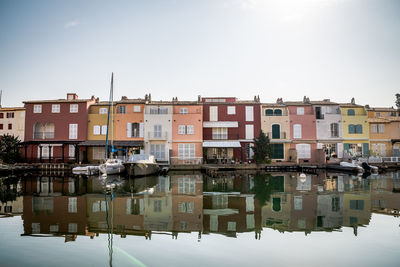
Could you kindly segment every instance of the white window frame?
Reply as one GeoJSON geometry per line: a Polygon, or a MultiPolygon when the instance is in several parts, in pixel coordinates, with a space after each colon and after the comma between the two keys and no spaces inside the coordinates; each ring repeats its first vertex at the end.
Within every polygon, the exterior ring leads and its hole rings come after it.
{"type": "Polygon", "coordinates": [[[70,113],[78,113],[79,108],[78,104],[70,104],[70,113]]]}
{"type": "Polygon", "coordinates": [[[293,127],[293,138],[300,139],[302,138],[302,125],[300,124],[294,124],[293,127]]]}
{"type": "Polygon", "coordinates": [[[154,134],[153,132],[155,138],[161,138],[162,136],[162,125],[158,124],[157,124],[153,126],[154,130],[154,134]]]}
{"type": "Polygon", "coordinates": [[[60,113],[60,104],[52,104],[52,113],[60,113]]]}
{"type": "Polygon", "coordinates": [[[179,125],[178,128],[178,134],[182,135],[186,134],[186,129],[185,125],[179,125]]]}
{"type": "Polygon", "coordinates": [[[42,105],[40,104],[36,104],[38,105],[34,105],[33,108],[33,113],[42,113],[42,105]]]}
{"type": "Polygon", "coordinates": [[[108,108],[100,108],[99,110],[99,114],[108,114],[108,108]]]}
{"type": "Polygon", "coordinates": [[[186,134],[190,135],[194,134],[194,125],[187,125],[186,128],[186,134]]]}
{"type": "Polygon", "coordinates": [[[248,140],[253,140],[254,138],[254,125],[250,124],[249,125],[245,125],[245,138],[248,140]]]}
{"type": "Polygon", "coordinates": [[[228,106],[227,109],[227,114],[230,115],[235,115],[236,113],[236,107],[234,106],[228,106]]]}
{"type": "Polygon", "coordinates": [[[297,158],[300,159],[310,159],[311,157],[311,145],[309,144],[296,144],[297,158]]]}
{"type": "Polygon", "coordinates": [[[133,112],[141,112],[141,106],[137,105],[134,105],[133,110],[133,112]]]}
{"type": "Polygon", "coordinates": [[[188,108],[180,108],[180,114],[188,114],[188,108]]]}
{"type": "Polygon", "coordinates": [[[78,139],[78,124],[69,124],[69,139],[78,139]]]}
{"type": "Polygon", "coordinates": [[[254,121],[254,107],[252,106],[246,106],[245,109],[246,109],[245,116],[246,117],[245,120],[248,121],[254,121]]]}
{"type": "Polygon", "coordinates": [[[184,159],[191,159],[195,158],[195,144],[193,143],[179,143],[178,146],[178,158],[183,160],[184,159]]]}
{"type": "Polygon", "coordinates": [[[102,125],[101,128],[101,135],[106,135],[107,133],[107,125],[102,125]]]}
{"type": "Polygon", "coordinates": [[[166,145],[164,144],[150,144],[150,153],[152,156],[153,154],[157,161],[158,160],[165,160],[167,159],[166,154],[166,145]]]}
{"type": "Polygon", "coordinates": [[[209,121],[218,121],[218,106],[210,106],[209,109],[209,121]]]}
{"type": "Polygon", "coordinates": [[[304,115],[304,107],[297,107],[297,115],[304,115]]]}
{"type": "Polygon", "coordinates": [[[93,135],[100,135],[101,133],[101,127],[98,125],[94,125],[93,128],[93,135]]]}
{"type": "Polygon", "coordinates": [[[77,197],[69,197],[68,200],[68,213],[77,213],[77,197]]]}
{"type": "Polygon", "coordinates": [[[385,131],[385,125],[383,124],[378,124],[378,132],[380,133],[384,133],[385,131]]]}
{"type": "Polygon", "coordinates": [[[68,152],[69,150],[68,154],[69,152],[69,158],[75,158],[75,146],[70,144],[69,147],[68,152]]]}

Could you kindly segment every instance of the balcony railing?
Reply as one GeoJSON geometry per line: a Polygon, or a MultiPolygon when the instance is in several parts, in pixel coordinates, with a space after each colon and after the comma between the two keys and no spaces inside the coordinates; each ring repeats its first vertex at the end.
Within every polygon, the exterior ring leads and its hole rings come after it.
{"type": "Polygon", "coordinates": [[[228,138],[228,134],[212,134],[212,139],[215,140],[227,140],[228,138]]]}
{"type": "Polygon", "coordinates": [[[171,157],[171,164],[193,164],[191,165],[198,164],[202,164],[203,157],[196,157],[184,159],[184,158],[175,157],[171,157]]]}
{"type": "Polygon", "coordinates": [[[168,132],[164,131],[160,131],[162,132],[148,132],[148,139],[155,140],[164,140],[168,139],[168,132]]]}
{"type": "Polygon", "coordinates": [[[54,139],[54,132],[35,132],[34,135],[34,139],[42,139],[40,140],[47,139],[54,139]]]}
{"type": "Polygon", "coordinates": [[[279,132],[279,134],[280,135],[276,134],[274,136],[272,132],[268,132],[267,135],[269,138],[270,139],[286,139],[286,132],[279,132]]]}

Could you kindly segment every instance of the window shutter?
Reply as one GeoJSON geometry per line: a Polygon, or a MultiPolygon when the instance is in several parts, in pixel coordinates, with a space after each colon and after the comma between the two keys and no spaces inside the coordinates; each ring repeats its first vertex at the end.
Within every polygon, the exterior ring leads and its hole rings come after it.
{"type": "Polygon", "coordinates": [[[342,158],[343,156],[343,143],[337,143],[337,154],[338,158],[342,158]]]}
{"type": "Polygon", "coordinates": [[[349,134],[354,133],[355,133],[355,125],[351,124],[349,125],[348,126],[348,132],[349,134]]]}
{"type": "Polygon", "coordinates": [[[139,126],[139,137],[143,137],[144,135],[144,123],[140,123],[139,126]]]}
{"type": "Polygon", "coordinates": [[[302,138],[302,128],[301,124],[297,124],[293,125],[293,138],[302,138]]]}
{"type": "Polygon", "coordinates": [[[254,121],[253,106],[246,106],[246,121],[254,121]]]}
{"type": "Polygon", "coordinates": [[[347,143],[342,144],[344,145],[344,151],[347,151],[347,153],[350,149],[350,145],[351,144],[347,143]]]}
{"type": "Polygon", "coordinates": [[[132,137],[132,124],[131,123],[127,123],[127,137],[130,137],[128,138],[132,137]]]}
{"type": "Polygon", "coordinates": [[[363,155],[369,155],[369,144],[367,143],[363,143],[363,155]]]}

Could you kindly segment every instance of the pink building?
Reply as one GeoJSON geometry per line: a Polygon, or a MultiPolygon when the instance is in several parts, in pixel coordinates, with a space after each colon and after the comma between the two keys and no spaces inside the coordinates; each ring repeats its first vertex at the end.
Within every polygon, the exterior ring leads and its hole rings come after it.
{"type": "Polygon", "coordinates": [[[317,162],[317,155],[316,150],[317,146],[316,135],[316,117],[312,106],[308,98],[305,97],[303,102],[284,102],[288,106],[289,114],[291,138],[292,142],[290,146],[290,150],[296,150],[297,154],[297,159],[299,163],[308,162],[317,162]]]}
{"type": "Polygon", "coordinates": [[[85,152],[79,150],[78,144],[83,141],[87,140],[88,112],[89,106],[95,102],[94,96],[90,99],[78,99],[77,95],[73,93],[68,93],[66,99],[51,100],[29,101],[24,102],[26,111],[25,132],[23,155],[26,161],[32,162],[37,161],[58,162],[79,161],[84,160],[85,152]]]}
{"type": "Polygon", "coordinates": [[[172,126],[172,145],[171,164],[202,164],[202,151],[203,129],[203,108],[201,102],[191,101],[177,101],[177,98],[173,103],[172,126]]]}

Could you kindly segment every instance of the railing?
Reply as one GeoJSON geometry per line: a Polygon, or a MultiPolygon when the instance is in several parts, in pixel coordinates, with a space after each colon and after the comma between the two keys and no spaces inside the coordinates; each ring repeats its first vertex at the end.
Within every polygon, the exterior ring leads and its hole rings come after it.
{"type": "Polygon", "coordinates": [[[360,162],[375,163],[381,163],[383,162],[383,158],[381,157],[375,156],[371,156],[369,157],[362,157],[358,158],[359,163],[360,162]]]}
{"type": "Polygon", "coordinates": [[[400,162],[400,157],[382,157],[383,162],[391,162],[396,163],[400,162]]]}
{"type": "Polygon", "coordinates": [[[168,139],[168,132],[164,131],[166,132],[148,132],[148,139],[157,140],[164,140],[168,139]]]}
{"type": "Polygon", "coordinates": [[[279,138],[273,137],[273,133],[272,132],[268,132],[267,135],[269,138],[270,139],[286,139],[286,132],[279,132],[279,138]]]}
{"type": "Polygon", "coordinates": [[[176,157],[171,157],[171,164],[189,164],[193,165],[197,164],[202,164],[203,158],[201,157],[187,158],[187,159],[176,157]]]}
{"type": "Polygon", "coordinates": [[[316,119],[324,119],[324,114],[317,114],[316,117],[316,119]]]}
{"type": "Polygon", "coordinates": [[[54,139],[54,132],[35,132],[34,135],[34,139],[54,139]]]}
{"type": "Polygon", "coordinates": [[[228,134],[212,134],[212,139],[215,140],[227,140],[228,138],[228,134]]]}

